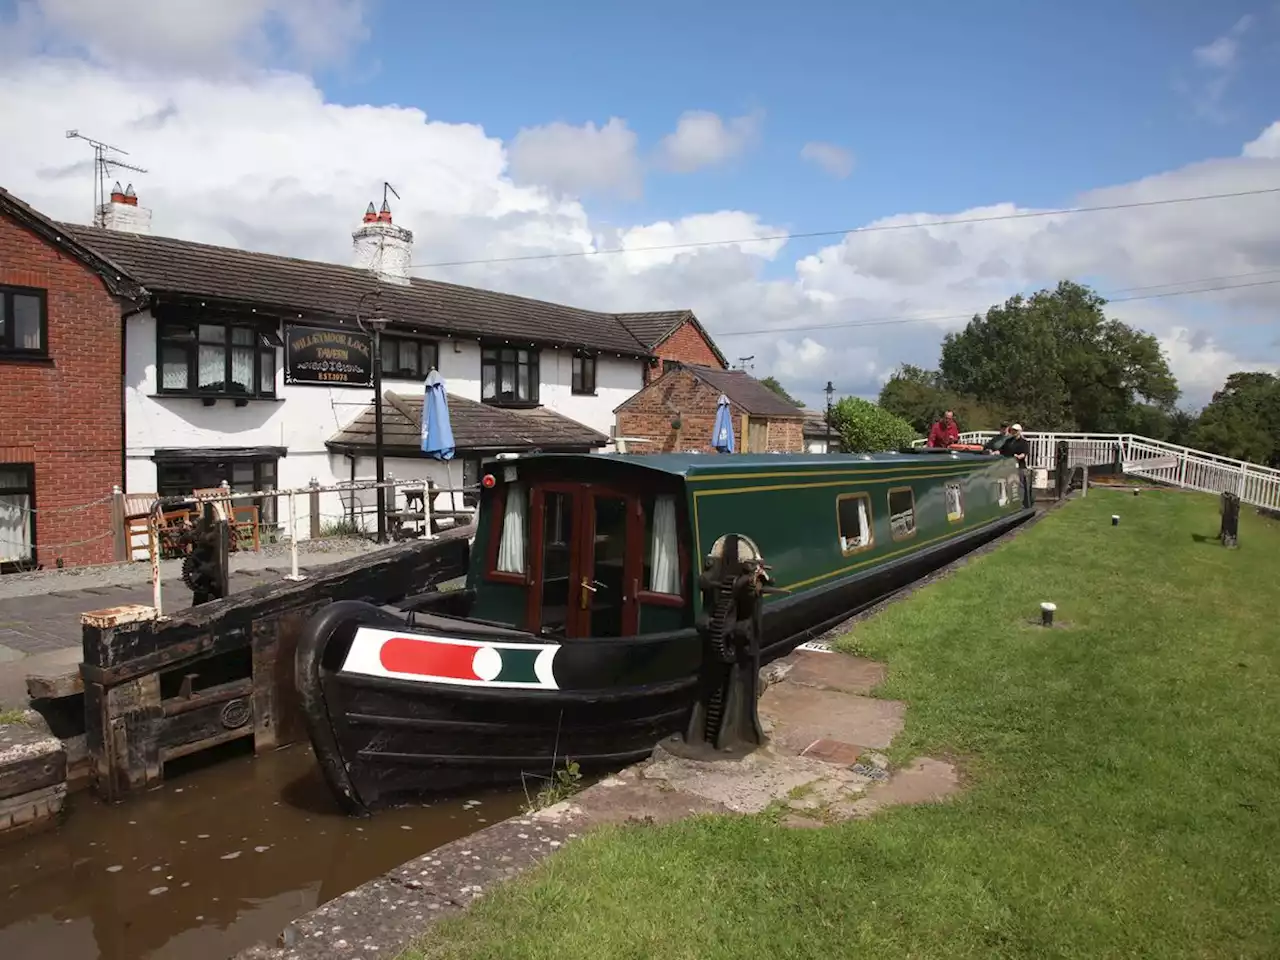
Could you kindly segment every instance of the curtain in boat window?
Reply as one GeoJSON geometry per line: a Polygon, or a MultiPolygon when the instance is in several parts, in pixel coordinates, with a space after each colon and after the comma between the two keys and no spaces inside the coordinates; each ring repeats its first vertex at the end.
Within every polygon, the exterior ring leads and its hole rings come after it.
{"type": "Polygon", "coordinates": [[[500,572],[523,574],[526,570],[525,548],[526,534],[527,500],[524,484],[515,483],[507,487],[502,530],[496,569],[500,572]]]}
{"type": "Polygon", "coordinates": [[[660,495],[655,498],[653,508],[650,579],[649,588],[652,592],[676,595],[680,594],[676,511],[674,497],[670,495],[660,495]]]}

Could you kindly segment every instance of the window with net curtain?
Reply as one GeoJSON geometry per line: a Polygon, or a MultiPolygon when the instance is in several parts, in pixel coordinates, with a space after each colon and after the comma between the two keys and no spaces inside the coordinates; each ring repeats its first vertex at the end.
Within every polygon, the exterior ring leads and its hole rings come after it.
{"type": "Polygon", "coordinates": [[[32,553],[32,541],[31,478],[27,468],[0,465],[0,564],[18,563],[30,560],[32,553]]]}
{"type": "Polygon", "coordinates": [[[275,396],[276,352],[265,336],[254,327],[207,323],[198,324],[166,322],[160,326],[160,388],[162,392],[222,393],[241,396],[275,396]]]}

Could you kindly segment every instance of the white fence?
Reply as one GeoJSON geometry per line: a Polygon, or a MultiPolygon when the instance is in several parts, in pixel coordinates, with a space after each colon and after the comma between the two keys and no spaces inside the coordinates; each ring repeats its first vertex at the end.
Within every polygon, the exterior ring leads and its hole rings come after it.
{"type": "MultiPolygon", "coordinates": [[[[1024,433],[1031,447],[1029,466],[1056,469],[1059,441],[1067,441],[1068,466],[1111,464],[1119,460],[1125,473],[1173,486],[1213,494],[1236,493],[1244,503],[1280,511],[1280,470],[1132,434],[1024,433]]],[[[961,443],[984,443],[995,434],[994,430],[962,433],[961,443]]]]}

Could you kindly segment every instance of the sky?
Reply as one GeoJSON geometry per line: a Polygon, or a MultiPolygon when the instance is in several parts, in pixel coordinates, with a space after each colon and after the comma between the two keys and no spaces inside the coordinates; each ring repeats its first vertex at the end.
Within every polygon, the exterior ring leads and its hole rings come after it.
{"type": "Polygon", "coordinates": [[[68,128],[122,147],[147,173],[118,172],[152,211],[156,234],[346,263],[362,209],[391,182],[396,221],[414,230],[416,274],[605,310],[693,309],[727,355],[817,406],[828,379],[840,393],[873,397],[899,364],[935,365],[942,337],[1005,298],[1073,278],[1111,297],[1108,314],[1158,336],[1191,408],[1204,404],[1233,370],[1280,368],[1280,192],[1138,207],[1125,204],[1280,189],[1280,1],[1163,0],[877,4],[820,0],[621,4],[569,0],[444,3],[425,0],[0,0],[0,115],[6,119],[0,185],[59,220],[92,219],[92,152],[68,128]],[[1071,215],[1052,211],[1099,205],[1123,208],[1071,215]]]}

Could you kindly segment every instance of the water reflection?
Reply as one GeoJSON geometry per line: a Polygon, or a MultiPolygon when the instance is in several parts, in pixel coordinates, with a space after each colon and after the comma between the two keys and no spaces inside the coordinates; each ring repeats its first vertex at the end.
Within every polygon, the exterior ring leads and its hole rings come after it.
{"type": "Polygon", "coordinates": [[[241,757],[167,781],[162,788],[122,805],[106,806],[84,793],[72,798],[70,815],[59,829],[0,847],[0,956],[12,960],[58,957],[100,960],[221,960],[258,940],[272,940],[287,922],[406,860],[517,812],[523,794],[489,794],[473,799],[388,811],[363,821],[344,817],[332,802],[308,747],[297,745],[259,758],[241,757]]]}

